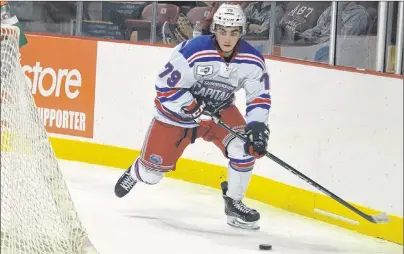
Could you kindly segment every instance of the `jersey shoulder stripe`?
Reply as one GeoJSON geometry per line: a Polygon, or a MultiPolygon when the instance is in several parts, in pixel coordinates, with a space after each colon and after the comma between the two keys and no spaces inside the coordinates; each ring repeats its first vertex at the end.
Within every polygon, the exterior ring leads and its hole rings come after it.
{"type": "Polygon", "coordinates": [[[194,38],[188,41],[183,45],[181,45],[181,47],[179,51],[179,53],[183,55],[184,58],[188,60],[191,57],[196,54],[205,51],[216,51],[217,53],[215,46],[213,42],[212,35],[205,35],[194,38]]]}
{"type": "Polygon", "coordinates": [[[217,61],[221,62],[223,61],[220,55],[216,52],[217,53],[209,52],[201,52],[201,53],[196,55],[190,59],[188,61],[189,66],[192,68],[196,62],[206,62],[217,61]]]}
{"type": "Polygon", "coordinates": [[[244,58],[238,57],[234,57],[236,58],[232,61],[233,63],[248,64],[256,65],[258,67],[262,70],[264,71],[265,69],[265,65],[261,62],[254,59],[244,58]]]}
{"type": "Polygon", "coordinates": [[[264,60],[264,58],[260,52],[256,49],[249,43],[246,41],[241,39],[239,42],[239,46],[238,51],[239,54],[248,54],[253,55],[262,60],[263,62],[264,60]]]}
{"type": "Polygon", "coordinates": [[[235,58],[236,62],[243,63],[248,63],[257,65],[257,66],[263,70],[267,69],[266,68],[265,61],[261,53],[256,50],[252,45],[247,42],[243,40],[240,40],[239,44],[238,53],[236,57],[235,58]]]}

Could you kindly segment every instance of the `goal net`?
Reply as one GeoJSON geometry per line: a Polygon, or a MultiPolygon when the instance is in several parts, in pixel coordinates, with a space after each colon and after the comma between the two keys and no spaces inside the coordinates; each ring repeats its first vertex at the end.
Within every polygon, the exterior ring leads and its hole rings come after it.
{"type": "Polygon", "coordinates": [[[50,143],[43,123],[40,118],[28,84],[20,64],[19,43],[19,28],[1,24],[1,88],[0,92],[1,120],[1,253],[24,254],[44,254],[48,253],[57,254],[96,253],[88,239],[86,231],[79,219],[54,153],[50,143]]]}

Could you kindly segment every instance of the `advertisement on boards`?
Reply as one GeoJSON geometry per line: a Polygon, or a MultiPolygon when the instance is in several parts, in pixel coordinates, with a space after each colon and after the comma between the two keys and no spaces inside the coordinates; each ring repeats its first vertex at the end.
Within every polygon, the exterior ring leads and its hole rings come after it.
{"type": "Polygon", "coordinates": [[[94,116],[97,42],[89,40],[46,36],[28,35],[28,39],[29,43],[21,49],[21,63],[39,112],[40,116],[44,123],[48,133],[61,134],[80,137],[93,138],[94,116]]]}

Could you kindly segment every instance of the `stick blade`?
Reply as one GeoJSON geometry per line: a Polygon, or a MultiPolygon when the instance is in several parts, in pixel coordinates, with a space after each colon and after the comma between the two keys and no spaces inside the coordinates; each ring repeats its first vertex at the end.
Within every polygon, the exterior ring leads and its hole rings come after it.
{"type": "Polygon", "coordinates": [[[371,217],[374,222],[375,223],[379,224],[380,223],[388,223],[390,221],[388,216],[385,212],[375,215],[371,216],[371,217]]]}

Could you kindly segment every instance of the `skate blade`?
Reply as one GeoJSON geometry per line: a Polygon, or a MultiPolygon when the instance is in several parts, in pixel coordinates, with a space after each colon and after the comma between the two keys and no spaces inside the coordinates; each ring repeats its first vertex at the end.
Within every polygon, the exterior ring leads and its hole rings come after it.
{"type": "Polygon", "coordinates": [[[230,216],[228,216],[227,219],[227,224],[233,227],[249,230],[259,230],[260,228],[258,221],[252,222],[246,222],[236,217],[230,216]]]}

